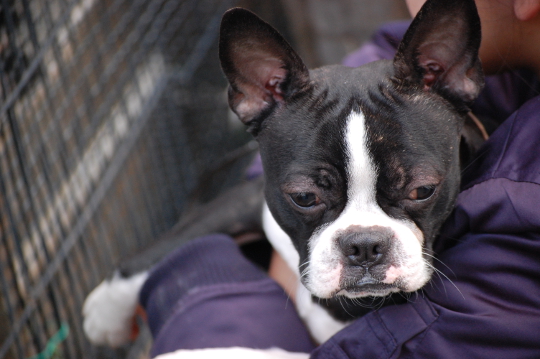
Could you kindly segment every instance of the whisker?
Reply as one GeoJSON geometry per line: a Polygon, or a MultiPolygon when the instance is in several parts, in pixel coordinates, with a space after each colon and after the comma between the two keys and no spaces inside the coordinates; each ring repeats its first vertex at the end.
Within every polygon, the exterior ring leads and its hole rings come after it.
{"type": "MultiPolygon", "coordinates": [[[[439,275],[441,275],[449,281],[455,288],[460,294],[465,301],[466,299],[461,291],[453,281],[446,275],[441,271],[430,264],[430,267],[439,275]]],[[[444,285],[444,283],[441,278],[441,283],[443,283],[443,286],[445,289],[445,293],[448,293],[446,292],[446,288],[444,285]]],[[[440,276],[439,277],[440,279],[440,276]]]]}
{"type": "MultiPolygon", "coordinates": [[[[310,267],[309,266],[307,267],[301,271],[300,275],[300,279],[301,279],[307,276],[311,271],[310,267]]],[[[299,270],[302,265],[306,265],[310,263],[311,262],[307,261],[299,267],[299,270]]]]}
{"type": "Polygon", "coordinates": [[[337,296],[338,301],[345,312],[346,313],[352,318],[354,318],[354,317],[351,313],[350,314],[347,310],[344,305],[342,301],[342,299],[345,299],[341,296],[337,296]]]}
{"type": "MultiPolygon", "coordinates": [[[[426,263],[427,266],[432,269],[439,279],[439,281],[442,285],[446,296],[448,296],[448,295],[443,279],[441,275],[441,271],[436,268],[430,263],[426,263]]],[[[438,288],[437,284],[433,281],[430,281],[433,288],[438,288]]]]}
{"type": "Polygon", "coordinates": [[[444,266],[455,276],[455,274],[453,270],[441,260],[435,256],[429,253],[423,251],[422,253],[425,255],[430,257],[438,262],[444,266]]]}
{"type": "Polygon", "coordinates": [[[300,279],[302,279],[310,274],[311,270],[305,269],[300,275],[300,279]]]}
{"type": "Polygon", "coordinates": [[[477,153],[474,159],[467,164],[467,166],[462,169],[461,170],[461,175],[463,175],[466,170],[483,156],[489,152],[490,151],[485,150],[481,153],[477,153]]]}
{"type": "Polygon", "coordinates": [[[402,292],[398,292],[398,296],[399,295],[408,302],[411,303],[412,303],[411,298],[410,300],[411,293],[402,292]]]}

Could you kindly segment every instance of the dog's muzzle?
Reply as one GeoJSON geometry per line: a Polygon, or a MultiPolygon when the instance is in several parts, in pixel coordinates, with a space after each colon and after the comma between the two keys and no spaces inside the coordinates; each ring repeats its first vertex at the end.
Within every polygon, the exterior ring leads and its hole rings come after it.
{"type": "Polygon", "coordinates": [[[385,281],[387,274],[387,270],[390,266],[392,261],[392,242],[394,238],[394,233],[390,228],[378,226],[370,227],[358,227],[341,234],[337,239],[338,250],[341,251],[343,267],[340,283],[341,292],[337,294],[343,294],[351,296],[363,296],[367,294],[374,295],[386,295],[397,290],[396,283],[389,283],[385,281]]]}

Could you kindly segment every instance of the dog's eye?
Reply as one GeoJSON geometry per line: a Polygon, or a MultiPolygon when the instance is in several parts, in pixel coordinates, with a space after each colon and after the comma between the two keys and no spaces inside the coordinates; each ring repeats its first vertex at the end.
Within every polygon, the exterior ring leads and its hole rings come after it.
{"type": "Polygon", "coordinates": [[[409,199],[419,201],[426,200],[432,196],[435,191],[436,187],[434,186],[422,186],[417,188],[410,192],[408,197],[409,199]]]}
{"type": "Polygon", "coordinates": [[[319,204],[320,200],[319,199],[314,193],[308,192],[298,192],[300,193],[295,193],[289,194],[289,195],[294,203],[300,207],[305,208],[309,208],[319,204]]]}

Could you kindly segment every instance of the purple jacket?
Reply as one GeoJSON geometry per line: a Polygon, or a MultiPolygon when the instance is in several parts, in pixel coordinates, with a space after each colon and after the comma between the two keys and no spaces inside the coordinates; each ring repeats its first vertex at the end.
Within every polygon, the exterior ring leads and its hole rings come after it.
{"type": "MultiPolygon", "coordinates": [[[[488,78],[486,87],[475,107],[475,113],[494,126],[502,122],[479,152],[477,159],[466,170],[455,210],[447,222],[435,247],[439,257],[434,264],[438,272],[425,288],[411,296],[408,303],[379,309],[359,319],[312,352],[312,358],[540,358],[540,95],[540,84],[531,76],[519,73],[488,78]]],[[[218,236],[196,241],[174,253],[152,273],[141,294],[141,302],[147,309],[150,325],[155,338],[154,355],[182,348],[222,347],[239,345],[260,348],[279,346],[292,351],[310,351],[313,346],[282,291],[256,268],[247,264],[232,242],[218,236]]],[[[380,58],[391,58],[407,24],[401,23],[383,27],[369,44],[345,60],[346,65],[357,65],[380,58]]]]}

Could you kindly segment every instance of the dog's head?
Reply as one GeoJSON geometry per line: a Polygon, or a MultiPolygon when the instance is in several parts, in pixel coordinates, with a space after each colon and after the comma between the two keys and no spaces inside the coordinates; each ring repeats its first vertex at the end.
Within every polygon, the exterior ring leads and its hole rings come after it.
{"type": "Polygon", "coordinates": [[[483,77],[477,54],[480,41],[480,23],[473,0],[435,1],[426,3],[408,30],[393,61],[378,61],[354,69],[341,66],[330,66],[308,71],[299,56],[272,27],[247,10],[233,8],[224,15],[221,28],[220,57],[223,69],[230,83],[229,100],[231,107],[258,140],[265,173],[267,203],[275,219],[292,240],[300,256],[300,269],[303,283],[316,296],[326,298],[339,294],[351,297],[380,296],[399,291],[415,291],[430,279],[431,245],[442,223],[451,211],[459,189],[460,169],[460,134],[469,106],[481,90],[483,77]]]}

